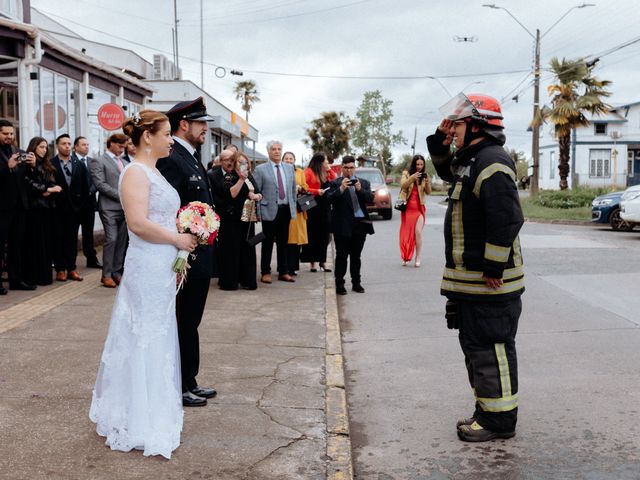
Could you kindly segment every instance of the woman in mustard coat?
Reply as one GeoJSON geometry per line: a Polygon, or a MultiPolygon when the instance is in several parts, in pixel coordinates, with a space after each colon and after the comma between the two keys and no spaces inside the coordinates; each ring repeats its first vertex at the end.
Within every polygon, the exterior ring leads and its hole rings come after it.
{"type": "MultiPolygon", "coordinates": [[[[287,252],[288,256],[287,264],[289,269],[289,275],[296,276],[299,269],[300,257],[300,253],[302,246],[308,244],[307,225],[307,213],[298,211],[295,218],[290,221],[289,229],[288,248],[287,252]]],[[[295,170],[296,190],[298,195],[306,193],[308,189],[303,168],[295,167],[295,155],[291,152],[285,152],[281,161],[294,165],[295,170]]]]}

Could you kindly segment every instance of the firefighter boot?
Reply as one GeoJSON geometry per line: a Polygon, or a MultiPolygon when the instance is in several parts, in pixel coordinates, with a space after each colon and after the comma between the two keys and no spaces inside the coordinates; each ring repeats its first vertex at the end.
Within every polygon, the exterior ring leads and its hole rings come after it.
{"type": "Polygon", "coordinates": [[[474,422],[470,425],[461,425],[457,430],[459,439],[463,441],[472,442],[483,442],[495,439],[507,439],[515,436],[515,430],[510,432],[496,432],[488,430],[484,428],[476,422],[474,422]]]}

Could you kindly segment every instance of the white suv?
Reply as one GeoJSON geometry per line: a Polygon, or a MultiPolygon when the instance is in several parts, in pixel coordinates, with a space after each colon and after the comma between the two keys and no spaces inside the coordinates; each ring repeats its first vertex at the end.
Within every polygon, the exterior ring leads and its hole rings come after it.
{"type": "Polygon", "coordinates": [[[636,185],[628,188],[621,197],[620,208],[620,217],[624,220],[631,223],[640,223],[640,185],[636,185]]]}

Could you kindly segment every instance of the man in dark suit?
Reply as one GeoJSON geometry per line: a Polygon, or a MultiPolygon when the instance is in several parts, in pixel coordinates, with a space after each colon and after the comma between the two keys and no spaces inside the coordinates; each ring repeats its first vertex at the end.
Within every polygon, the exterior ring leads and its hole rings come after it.
{"type": "MultiPolygon", "coordinates": [[[[21,278],[21,260],[22,256],[21,247],[24,241],[25,226],[28,201],[25,180],[24,182],[26,155],[35,165],[35,156],[31,154],[21,154],[14,145],[15,135],[13,124],[5,119],[0,119],[0,263],[4,260],[5,245],[8,245],[7,258],[7,268],[10,289],[17,290],[34,290],[36,286],[26,284],[21,278]]],[[[0,275],[0,295],[7,295],[7,290],[3,287],[0,275]]]]}
{"type": "MultiPolygon", "coordinates": [[[[166,113],[170,121],[172,134],[175,142],[170,156],[157,162],[157,167],[167,180],[179,193],[182,206],[194,201],[199,201],[213,206],[213,198],[207,174],[201,162],[199,149],[204,142],[208,131],[207,121],[214,120],[207,113],[202,96],[195,100],[178,103],[166,113]]],[[[208,399],[216,395],[216,389],[199,386],[196,379],[199,369],[199,344],[198,327],[201,321],[208,294],[213,265],[213,246],[204,245],[196,248],[194,252],[197,258],[189,260],[190,266],[188,277],[177,297],[177,318],[181,360],[183,402],[183,406],[205,406],[208,399]]]]}
{"type": "MultiPolygon", "coordinates": [[[[91,175],[88,175],[89,185],[89,195],[81,212],[82,250],[89,268],[103,268],[97,258],[97,253],[94,246],[94,236],[95,214],[97,206],[97,197],[96,199],[97,190],[91,179],[91,175]]],[[[85,137],[79,136],[74,140],[74,152],[71,157],[84,165],[88,172],[90,172],[90,163],[95,160],[88,156],[89,152],[89,142],[85,137]]]]}
{"type": "Polygon", "coordinates": [[[85,166],[76,159],[72,159],[72,145],[70,136],[66,133],[56,137],[56,146],[58,153],[51,161],[56,170],[55,184],[62,186],[62,191],[56,197],[56,206],[54,212],[54,231],[55,235],[54,254],[54,265],[56,272],[56,281],[72,280],[81,282],[83,279],[76,270],[76,266],[78,231],[81,219],[81,213],[89,197],[89,185],[88,172],[85,166]]]}
{"type": "Polygon", "coordinates": [[[365,205],[374,200],[369,181],[355,177],[355,158],[351,156],[344,156],[342,160],[342,176],[332,181],[327,196],[332,207],[331,224],[336,250],[335,270],[336,294],[346,295],[344,276],[347,270],[347,261],[350,257],[350,273],[353,291],[360,293],[366,292],[361,284],[361,253],[363,249],[367,234],[373,234],[374,230],[365,205]]]}

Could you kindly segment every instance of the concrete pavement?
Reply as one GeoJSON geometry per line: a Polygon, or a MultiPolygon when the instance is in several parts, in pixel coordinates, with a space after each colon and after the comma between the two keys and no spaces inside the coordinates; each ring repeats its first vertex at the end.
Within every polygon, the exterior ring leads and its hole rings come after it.
{"type": "Polygon", "coordinates": [[[294,285],[278,281],[253,291],[222,292],[213,283],[200,329],[201,355],[200,383],[218,388],[219,394],[207,407],[186,409],[181,444],[169,462],[159,457],[146,458],[139,452],[112,452],[98,435],[88,417],[91,394],[106,334],[115,291],[99,286],[100,271],[82,269],[86,281],[59,283],[31,292],[11,292],[0,301],[0,479],[94,479],[181,478],[227,480],[244,479],[350,479],[350,450],[335,290],[332,274],[302,272],[294,285]]]}

